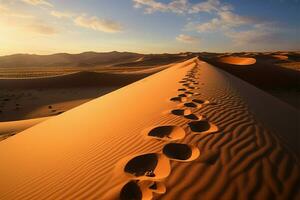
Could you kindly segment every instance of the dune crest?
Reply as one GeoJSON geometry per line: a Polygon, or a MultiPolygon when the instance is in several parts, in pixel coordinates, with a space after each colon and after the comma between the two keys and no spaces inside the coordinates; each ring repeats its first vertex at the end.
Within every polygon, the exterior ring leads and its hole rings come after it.
{"type": "Polygon", "coordinates": [[[285,137],[291,137],[287,131],[278,129],[278,125],[284,126],[294,113],[286,108],[287,113],[280,113],[280,125],[273,121],[272,131],[266,124],[266,120],[252,112],[253,104],[258,104],[263,101],[267,101],[263,111],[278,112],[286,106],[266,95],[262,95],[259,90],[206,63],[195,58],[178,64],[158,73],[68,111],[52,119],[32,127],[0,143],[0,199],[170,199],[209,199],[216,200],[221,198],[228,199],[296,199],[300,197],[299,188],[300,177],[299,160],[293,146],[287,147],[285,137]],[[242,91],[250,91],[253,96],[259,95],[259,101],[255,102],[258,98],[246,98],[242,91]],[[183,91],[178,91],[181,87],[192,93],[192,96],[180,97],[183,91]],[[201,119],[188,119],[187,116],[193,114],[201,119]],[[147,127],[152,128],[144,132],[147,127]],[[186,101],[182,102],[183,97],[186,101]]]}

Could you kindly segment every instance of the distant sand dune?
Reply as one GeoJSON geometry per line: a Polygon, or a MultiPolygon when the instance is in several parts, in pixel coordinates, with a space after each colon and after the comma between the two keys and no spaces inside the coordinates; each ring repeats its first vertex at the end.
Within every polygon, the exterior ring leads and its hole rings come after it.
{"type": "Polygon", "coordinates": [[[251,65],[256,63],[256,59],[254,58],[246,57],[242,57],[230,56],[228,57],[223,57],[218,59],[219,62],[228,63],[226,64],[241,65],[251,65]]]}
{"type": "Polygon", "coordinates": [[[285,104],[242,81],[206,63],[195,58],[179,64],[80,106],[26,130],[0,143],[0,199],[167,199],[171,200],[178,199],[192,200],[197,199],[275,199],[300,199],[299,185],[300,181],[299,147],[297,131],[297,124],[293,123],[298,112],[285,104]],[[190,97],[179,97],[181,87],[193,93],[190,97]],[[185,118],[185,113],[204,117],[197,120],[185,118]],[[185,111],[171,113],[175,109],[185,111]],[[191,79],[181,83],[187,76],[191,79]],[[256,109],[261,106],[265,109],[256,109]],[[197,102],[192,99],[202,100],[197,102]]]}
{"type": "Polygon", "coordinates": [[[287,60],[288,58],[288,56],[282,55],[273,55],[274,58],[281,60],[287,60]]]}
{"type": "Polygon", "coordinates": [[[60,76],[40,78],[26,79],[0,79],[0,88],[20,89],[20,88],[24,89],[37,88],[62,88],[79,87],[102,86],[107,86],[126,85],[133,82],[143,78],[154,72],[146,73],[132,73],[128,74],[120,73],[100,73],[94,72],[84,71],[82,72],[74,73],[60,76]]]}

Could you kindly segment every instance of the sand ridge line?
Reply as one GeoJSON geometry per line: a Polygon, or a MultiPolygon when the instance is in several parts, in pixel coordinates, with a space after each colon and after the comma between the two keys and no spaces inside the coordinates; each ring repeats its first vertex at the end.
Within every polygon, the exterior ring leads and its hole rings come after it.
{"type": "MultiPolygon", "coordinates": [[[[129,180],[122,188],[119,196],[121,200],[132,199],[152,199],[153,193],[157,193],[154,191],[151,192],[151,186],[158,184],[164,185],[161,181],[169,176],[170,170],[170,164],[165,164],[169,170],[167,170],[169,173],[164,173],[165,177],[161,177],[157,180],[156,168],[158,167],[159,160],[158,158],[164,155],[171,160],[182,162],[189,162],[197,159],[200,155],[200,151],[197,146],[172,142],[165,145],[162,150],[162,155],[155,153],[144,154],[135,157],[128,161],[124,168],[124,171],[138,177],[135,181],[129,180]],[[152,177],[150,178],[146,178],[146,180],[154,180],[157,182],[146,182],[144,177],[152,177]]],[[[192,121],[188,123],[188,125],[192,132],[207,134],[217,132],[219,128],[203,119],[203,115],[199,117],[193,113],[191,109],[175,109],[170,111],[171,114],[183,117],[192,121]]],[[[169,141],[178,140],[184,138],[186,134],[185,130],[178,126],[170,125],[168,126],[161,126],[153,127],[143,130],[147,135],[152,138],[163,141],[169,141]]],[[[197,107],[203,104],[209,104],[209,101],[205,101],[197,99],[192,99],[192,101],[184,104],[185,107],[197,107]]],[[[187,94],[179,94],[178,96],[170,99],[170,101],[181,102],[183,98],[193,97],[193,94],[185,95],[187,94]]],[[[189,76],[193,76],[197,71],[197,65],[188,72],[189,76]]],[[[161,193],[162,194],[166,192],[165,186],[164,189],[161,193]]],[[[195,85],[199,84],[195,80],[195,85]]]]}

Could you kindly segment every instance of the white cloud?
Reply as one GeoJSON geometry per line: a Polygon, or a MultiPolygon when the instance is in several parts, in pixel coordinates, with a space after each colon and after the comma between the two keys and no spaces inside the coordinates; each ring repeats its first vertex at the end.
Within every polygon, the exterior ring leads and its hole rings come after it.
{"type": "Polygon", "coordinates": [[[193,28],[199,32],[216,31],[216,30],[225,29],[229,29],[242,26],[245,25],[255,25],[256,21],[253,18],[241,16],[233,13],[232,11],[221,11],[217,13],[218,17],[212,19],[208,22],[202,23],[191,23],[187,25],[188,29],[193,29],[193,28]]]}
{"type": "Polygon", "coordinates": [[[232,40],[236,46],[240,46],[248,44],[256,44],[269,42],[276,41],[276,30],[277,29],[273,28],[273,25],[265,23],[260,23],[262,24],[257,24],[251,29],[242,31],[230,30],[226,32],[225,33],[226,36],[232,39],[232,40]]]}
{"type": "Polygon", "coordinates": [[[79,16],[78,16],[74,19],[74,23],[79,26],[95,30],[109,33],[113,33],[122,31],[122,26],[117,22],[111,20],[101,19],[97,18],[99,17],[92,16],[94,17],[90,17],[83,15],[79,16]]]}
{"type": "Polygon", "coordinates": [[[28,4],[30,4],[36,6],[46,6],[53,7],[53,5],[47,1],[45,0],[20,0],[28,4]]]}
{"type": "Polygon", "coordinates": [[[183,34],[181,34],[177,36],[176,39],[177,41],[185,43],[198,43],[200,41],[199,37],[192,36],[183,34]]]}

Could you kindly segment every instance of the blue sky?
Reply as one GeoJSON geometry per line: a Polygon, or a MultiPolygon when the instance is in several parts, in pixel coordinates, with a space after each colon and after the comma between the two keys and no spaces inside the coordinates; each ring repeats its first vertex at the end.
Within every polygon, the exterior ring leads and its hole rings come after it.
{"type": "Polygon", "coordinates": [[[24,53],[47,54],[61,52],[78,53],[86,51],[128,51],[144,53],[162,53],[166,52],[173,53],[187,51],[201,51],[218,52],[300,50],[300,13],[300,0],[166,0],[0,0],[0,55],[4,55],[16,53],[24,53]]]}

